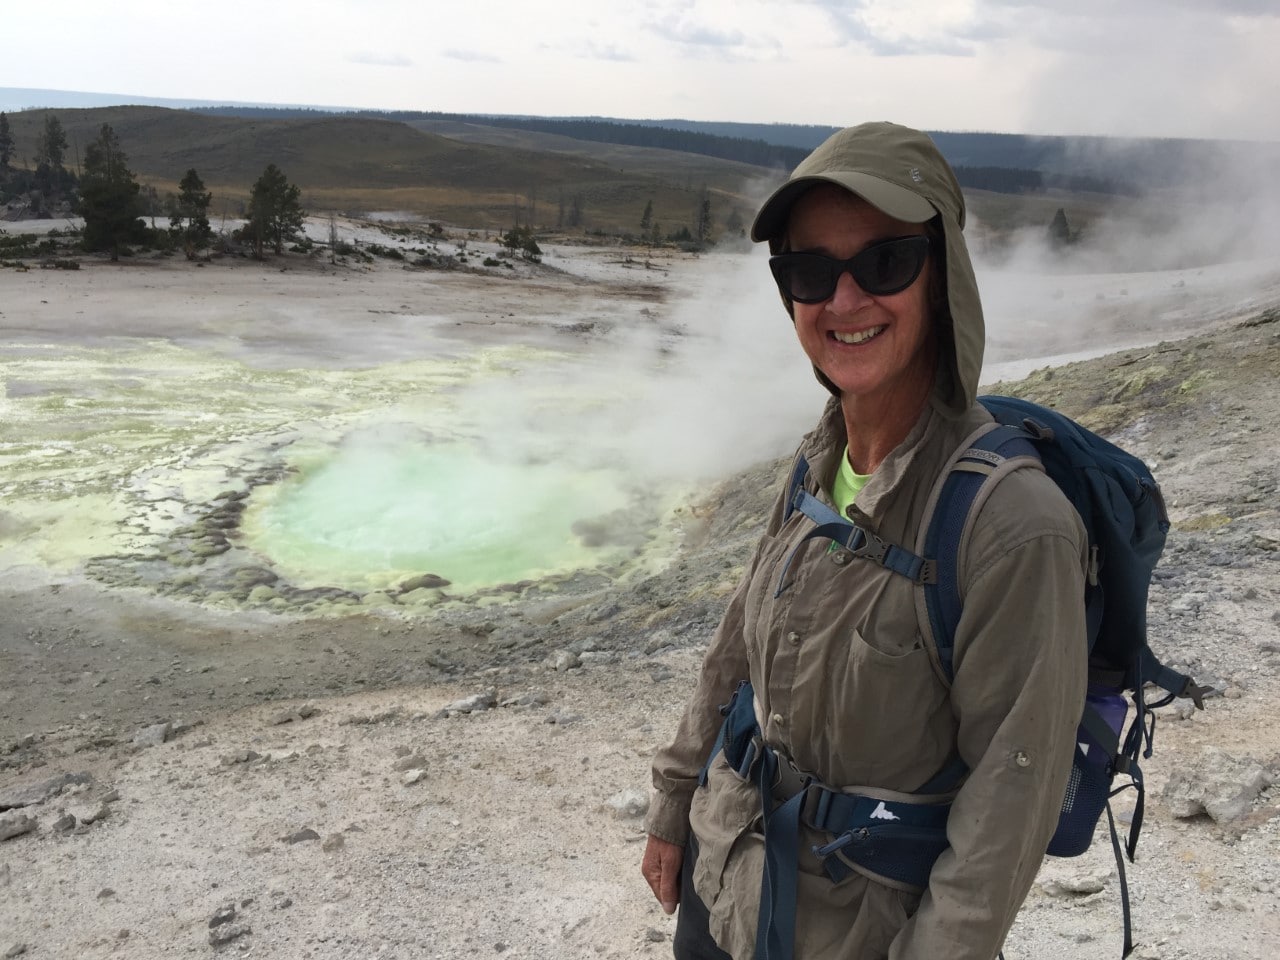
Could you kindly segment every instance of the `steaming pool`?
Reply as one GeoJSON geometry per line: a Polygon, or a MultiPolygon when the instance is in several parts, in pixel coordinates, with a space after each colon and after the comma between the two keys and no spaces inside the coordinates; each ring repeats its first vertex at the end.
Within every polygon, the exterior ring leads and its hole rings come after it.
{"type": "Polygon", "coordinates": [[[466,591],[508,582],[526,581],[591,567],[617,556],[617,537],[610,537],[608,514],[623,512],[630,502],[615,471],[582,470],[557,461],[513,463],[478,444],[400,441],[341,445],[336,454],[255,495],[242,524],[248,545],[296,583],[312,586],[326,583],[354,590],[384,589],[422,573],[447,580],[452,591],[466,591]]]}

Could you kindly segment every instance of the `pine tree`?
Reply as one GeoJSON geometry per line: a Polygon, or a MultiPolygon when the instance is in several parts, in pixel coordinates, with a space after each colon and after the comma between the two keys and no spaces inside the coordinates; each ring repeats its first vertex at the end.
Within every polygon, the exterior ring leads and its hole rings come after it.
{"type": "Polygon", "coordinates": [[[1072,233],[1064,209],[1060,207],[1056,212],[1048,228],[1049,239],[1052,246],[1059,247],[1072,242],[1072,233]]]}
{"type": "Polygon", "coordinates": [[[300,203],[300,188],[288,182],[284,173],[273,164],[269,164],[251,189],[246,231],[254,248],[255,256],[262,258],[264,245],[270,242],[276,255],[283,254],[284,243],[299,236],[304,218],[300,203]]]}
{"type": "Polygon", "coordinates": [[[641,236],[648,236],[653,220],[653,205],[652,200],[648,200],[644,209],[640,223],[640,230],[641,236]]]}
{"type": "Polygon", "coordinates": [[[65,132],[56,115],[46,114],[43,129],[37,138],[36,160],[37,164],[46,163],[54,171],[62,167],[67,143],[65,132]]]}
{"type": "Polygon", "coordinates": [[[111,261],[118,261],[121,247],[130,241],[140,239],[145,227],[141,219],[140,187],[127,165],[127,158],[121,148],[118,138],[108,123],[104,124],[97,137],[85,150],[84,173],[80,186],[81,199],[80,204],[84,222],[83,243],[87,251],[111,250],[111,261]]]}
{"type": "Polygon", "coordinates": [[[0,172],[8,170],[14,147],[14,140],[6,113],[0,112],[0,172]]]}
{"type": "Polygon", "coordinates": [[[65,132],[58,118],[52,114],[46,114],[42,131],[37,135],[36,152],[36,167],[34,181],[36,187],[47,201],[39,204],[40,209],[55,207],[64,189],[69,189],[73,183],[63,164],[67,142],[65,132]]]}
{"type": "Polygon", "coordinates": [[[695,216],[695,239],[700,246],[708,243],[712,221],[711,216],[711,203],[708,191],[704,186],[695,216]]]}
{"type": "Polygon", "coordinates": [[[207,246],[212,236],[212,230],[207,216],[212,196],[206,189],[195,168],[190,168],[179,183],[180,192],[176,200],[170,230],[181,238],[187,258],[194,259],[197,251],[207,246]]]}

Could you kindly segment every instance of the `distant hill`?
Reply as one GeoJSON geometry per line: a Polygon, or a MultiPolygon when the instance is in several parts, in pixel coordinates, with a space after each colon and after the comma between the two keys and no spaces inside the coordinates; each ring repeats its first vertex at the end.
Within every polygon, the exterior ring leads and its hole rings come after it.
{"type": "MultiPolygon", "coordinates": [[[[553,228],[571,217],[583,228],[612,232],[637,231],[642,209],[652,201],[654,217],[670,231],[691,222],[704,186],[713,194],[713,216],[720,221],[748,217],[754,202],[744,191],[768,173],[728,161],[685,163],[686,154],[631,169],[611,157],[607,162],[572,154],[452,139],[390,119],[313,111],[263,118],[148,107],[125,107],[53,110],[68,136],[67,166],[72,167],[104,122],[112,125],[141,181],[171,192],[187,169],[194,167],[215,194],[214,213],[238,213],[252,183],[268,163],[276,163],[303,191],[303,204],[310,209],[355,212],[406,210],[456,223],[501,228],[519,220],[553,228]]],[[[19,166],[32,151],[47,110],[9,114],[19,166]]]]}
{"type": "MultiPolygon", "coordinates": [[[[252,184],[267,163],[275,163],[302,189],[305,208],[319,212],[407,211],[451,223],[498,229],[519,222],[541,227],[636,234],[646,205],[665,234],[691,226],[704,189],[711,195],[715,233],[740,232],[764,193],[834,128],[806,125],[714,123],[674,120],[619,120],[597,117],[555,118],[404,112],[335,111],[329,108],[198,104],[198,109],[131,106],[52,108],[68,133],[67,165],[74,168],[85,146],[105,121],[114,127],[140,180],[163,196],[194,166],[215,195],[214,216],[239,214],[252,184]]],[[[1280,144],[1030,136],[1006,134],[936,132],[932,135],[953,165],[975,209],[987,222],[1008,225],[1045,224],[1070,197],[1072,222],[1097,216],[1120,201],[1190,184],[1211,200],[1247,198],[1260,182],[1271,182],[1280,159],[1280,144]]],[[[8,113],[16,141],[15,167],[31,155],[46,109],[8,113]]],[[[0,104],[25,96],[52,92],[0,88],[0,104]]]]}
{"type": "MultiPolygon", "coordinates": [[[[965,187],[1014,193],[1047,189],[1133,195],[1186,185],[1236,168],[1257,169],[1280,162],[1280,144],[1211,140],[1046,136],[995,133],[930,131],[931,135],[965,187]]],[[[806,154],[838,128],[809,125],[724,123],[675,120],[622,120],[599,117],[560,118],[402,111],[385,113],[364,111],[354,114],[400,120],[423,129],[438,129],[445,124],[460,124],[473,129],[514,129],[590,142],[687,152],[758,166],[780,173],[794,168],[806,154]]],[[[273,108],[218,107],[208,110],[215,115],[258,116],[304,116],[308,111],[273,108]]]]}
{"type": "Polygon", "coordinates": [[[236,101],[163,98],[132,94],[100,93],[33,88],[0,87],[0,112],[14,112],[37,109],[82,109],[127,105],[158,106],[173,109],[188,109],[200,107],[232,106],[243,107],[305,108],[333,112],[350,111],[351,107],[290,104],[267,104],[236,101]]]}

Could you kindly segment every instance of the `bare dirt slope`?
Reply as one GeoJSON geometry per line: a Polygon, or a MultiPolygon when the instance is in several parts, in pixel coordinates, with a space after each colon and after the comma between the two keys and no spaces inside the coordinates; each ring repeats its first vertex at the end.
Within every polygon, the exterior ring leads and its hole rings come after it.
{"type": "MultiPolygon", "coordinates": [[[[696,674],[699,655],[752,544],[773,491],[777,464],[765,464],[724,484],[691,514],[684,551],[665,571],[435,618],[403,619],[377,611],[326,620],[218,610],[64,577],[15,572],[0,590],[0,808],[0,917],[0,956],[161,958],[223,951],[275,957],[659,957],[669,955],[672,921],[661,914],[638,875],[649,756],[670,732],[696,674]]],[[[1274,310],[1219,327],[1208,335],[1038,373],[1012,388],[1094,422],[1156,466],[1175,524],[1151,601],[1152,633],[1163,652],[1223,693],[1193,716],[1178,705],[1160,711],[1139,862],[1129,870],[1139,957],[1270,960],[1280,948],[1280,796],[1270,784],[1280,772],[1280,528],[1276,422],[1280,417],[1280,323],[1274,310]]],[[[1119,952],[1117,885],[1108,844],[1102,841],[1082,860],[1049,862],[1009,941],[1007,958],[1110,958],[1119,952]]]]}

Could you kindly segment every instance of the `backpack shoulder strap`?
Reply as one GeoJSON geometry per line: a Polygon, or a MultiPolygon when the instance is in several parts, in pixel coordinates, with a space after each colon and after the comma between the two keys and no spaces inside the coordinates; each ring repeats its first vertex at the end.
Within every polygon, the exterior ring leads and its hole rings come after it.
{"type": "Polygon", "coordinates": [[[917,614],[927,647],[936,658],[934,666],[949,686],[954,676],[953,663],[955,636],[963,605],[960,578],[960,558],[980,509],[1001,478],[1015,470],[1030,467],[1043,470],[1041,460],[1025,428],[995,423],[985,425],[962,442],[935,483],[921,526],[917,551],[933,561],[935,575],[917,594],[917,614]]]}

